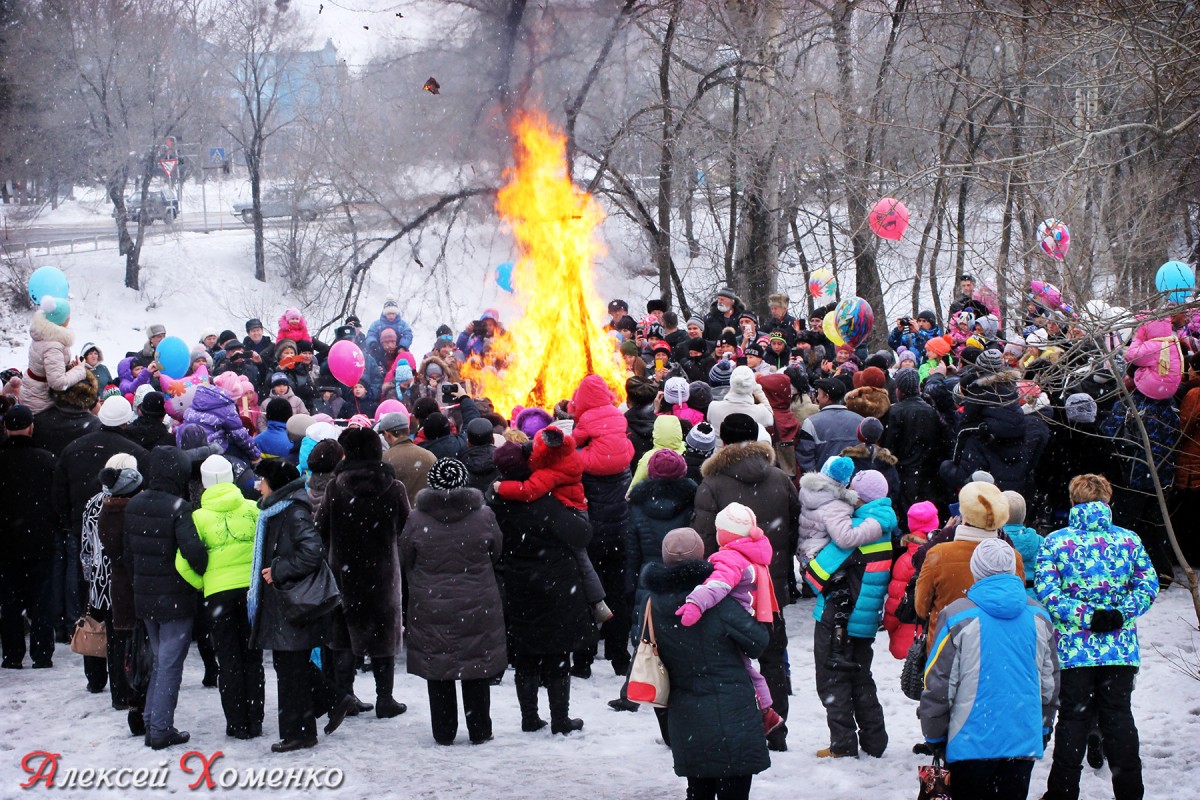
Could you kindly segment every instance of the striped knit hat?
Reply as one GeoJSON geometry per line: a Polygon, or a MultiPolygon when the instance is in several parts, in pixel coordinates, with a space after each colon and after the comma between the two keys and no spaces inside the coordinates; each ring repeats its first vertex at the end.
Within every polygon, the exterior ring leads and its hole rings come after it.
{"type": "Polygon", "coordinates": [[[450,490],[466,486],[468,475],[466,468],[462,462],[453,458],[442,458],[430,467],[428,474],[428,484],[430,488],[441,490],[450,490]]]}

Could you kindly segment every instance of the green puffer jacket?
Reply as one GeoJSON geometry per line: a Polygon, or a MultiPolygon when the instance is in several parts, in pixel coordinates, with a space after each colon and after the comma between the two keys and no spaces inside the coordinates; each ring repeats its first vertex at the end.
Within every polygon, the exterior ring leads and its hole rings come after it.
{"type": "Polygon", "coordinates": [[[234,484],[222,483],[206,489],[201,496],[201,507],[193,513],[193,521],[201,540],[209,553],[207,569],[203,575],[196,573],[178,552],[176,556],[176,569],[183,578],[207,597],[222,591],[248,588],[250,584],[258,509],[256,502],[244,498],[241,492],[234,484]]]}

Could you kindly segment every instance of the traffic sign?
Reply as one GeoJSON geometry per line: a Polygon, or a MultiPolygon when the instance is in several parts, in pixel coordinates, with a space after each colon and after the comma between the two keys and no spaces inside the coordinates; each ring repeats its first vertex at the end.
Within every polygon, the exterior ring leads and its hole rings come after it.
{"type": "Polygon", "coordinates": [[[178,163],[178,159],[172,158],[168,159],[163,159],[159,161],[159,165],[165,174],[167,178],[171,178],[174,170],[178,163]]]}
{"type": "Polygon", "coordinates": [[[210,163],[217,165],[224,161],[225,157],[225,152],[223,147],[210,147],[210,163]]]}

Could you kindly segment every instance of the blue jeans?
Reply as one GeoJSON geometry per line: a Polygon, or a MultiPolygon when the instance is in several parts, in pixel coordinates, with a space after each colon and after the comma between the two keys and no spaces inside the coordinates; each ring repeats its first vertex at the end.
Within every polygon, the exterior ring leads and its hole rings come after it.
{"type": "Polygon", "coordinates": [[[144,717],[148,735],[152,740],[165,737],[174,727],[174,713],[178,701],[184,662],[190,647],[193,624],[193,617],[159,621],[145,620],[153,656],[153,667],[145,701],[144,717]]]}

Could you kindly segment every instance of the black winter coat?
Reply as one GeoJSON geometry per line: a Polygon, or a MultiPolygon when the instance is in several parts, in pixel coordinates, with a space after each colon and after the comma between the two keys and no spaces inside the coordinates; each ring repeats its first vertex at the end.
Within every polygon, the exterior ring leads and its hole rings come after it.
{"type": "Polygon", "coordinates": [[[144,416],[140,416],[122,431],[124,435],[144,449],[148,451],[158,446],[171,446],[175,444],[175,437],[168,431],[167,427],[160,419],[144,416]]]}
{"type": "MultiPolygon", "coordinates": [[[[260,509],[265,510],[286,500],[293,501],[289,507],[267,520],[261,544],[263,548],[262,565],[271,569],[273,583],[291,583],[314,573],[325,559],[320,537],[313,524],[311,502],[302,477],[278,489],[259,501],[260,509]]],[[[326,615],[305,625],[298,625],[288,621],[284,615],[278,593],[273,584],[267,584],[260,574],[251,578],[258,581],[258,605],[252,625],[251,644],[256,648],[283,651],[308,651],[327,642],[331,615],[326,615]]]]}
{"type": "Polygon", "coordinates": [[[573,550],[586,547],[591,539],[592,527],[582,512],[568,508],[549,495],[529,503],[502,500],[492,493],[488,500],[503,534],[504,612],[509,639],[515,653],[535,655],[559,655],[582,649],[594,640],[596,628],[584,596],[583,582],[573,550]]]}
{"type": "Polygon", "coordinates": [[[55,459],[51,453],[36,446],[31,437],[11,436],[0,444],[0,512],[4,521],[4,539],[0,551],[0,560],[8,562],[49,559],[53,557],[58,528],[50,491],[54,477],[55,459]]]}
{"type": "Polygon", "coordinates": [[[158,447],[146,458],[148,475],[146,489],[131,499],[125,509],[124,528],[124,558],[130,570],[133,588],[135,612],[139,619],[160,621],[192,617],[196,611],[197,591],[179,575],[175,565],[176,551],[180,552],[195,572],[204,574],[207,564],[207,551],[193,524],[190,506],[186,500],[191,468],[189,458],[176,448],[158,447]]]}
{"type": "MultiPolygon", "coordinates": [[[[131,455],[137,460],[140,472],[146,477],[149,466],[147,451],[123,434],[119,429],[101,428],[74,441],[64,449],[56,465],[53,490],[54,501],[61,525],[78,534],[82,528],[82,516],[87,502],[102,490],[98,475],[111,457],[122,453],[131,455]]],[[[186,491],[180,496],[187,497],[186,491]]]]}
{"type": "Polygon", "coordinates": [[[696,450],[690,447],[686,447],[683,454],[687,467],[687,477],[694,481],[698,485],[703,478],[701,471],[702,465],[711,455],[696,450]]]}
{"type": "Polygon", "coordinates": [[[718,310],[716,302],[712,302],[704,320],[704,338],[711,343],[717,342],[720,338],[722,331],[727,327],[737,330],[739,317],[745,310],[745,306],[740,299],[734,299],[732,304],[733,308],[731,316],[726,317],[718,310]]]}
{"type": "Polygon", "coordinates": [[[461,459],[467,470],[468,474],[467,485],[482,492],[486,492],[494,482],[500,479],[499,473],[493,462],[495,447],[490,445],[471,446],[464,452],[461,459]]]}
{"type": "Polygon", "coordinates": [[[1107,475],[1111,473],[1114,447],[1111,439],[1100,435],[1098,423],[1082,423],[1060,422],[1049,427],[1050,438],[1038,469],[1039,484],[1046,490],[1048,502],[1052,511],[1064,517],[1071,507],[1068,489],[1070,480],[1078,475],[1089,473],[1107,475]]]}
{"type": "Polygon", "coordinates": [[[905,509],[917,502],[928,500],[937,502],[943,493],[938,476],[939,465],[946,455],[945,447],[946,437],[938,412],[921,397],[908,397],[892,405],[887,415],[887,423],[881,444],[897,458],[896,467],[900,482],[900,498],[897,507],[905,509]]]}
{"type": "Polygon", "coordinates": [[[675,774],[690,778],[713,778],[754,775],[770,767],[770,759],[762,729],[762,719],[744,662],[744,656],[757,657],[764,651],[771,637],[767,626],[754,620],[734,598],[727,597],[705,612],[696,626],[684,627],[675,613],[691,591],[711,573],[711,565],[700,560],[670,566],[654,565],[646,570],[645,585],[651,594],[653,618],[658,649],[669,676],[671,689],[668,723],[675,774]]]}
{"type": "Polygon", "coordinates": [[[585,494],[588,504],[587,516],[592,528],[591,535],[598,542],[616,542],[623,545],[626,537],[629,523],[629,507],[626,497],[632,477],[629,469],[615,475],[601,476],[584,473],[582,481],[585,494]]]}
{"type": "Polygon", "coordinates": [[[639,463],[643,455],[653,449],[653,428],[656,417],[653,402],[642,406],[630,407],[625,413],[627,424],[628,435],[634,446],[634,454],[631,464],[635,465],[639,463]]]}
{"type": "Polygon", "coordinates": [[[398,549],[400,534],[409,516],[408,498],[403,484],[396,479],[392,467],[381,462],[343,461],[337,467],[334,480],[327,488],[316,518],[316,527],[327,550],[329,563],[342,590],[346,626],[338,626],[337,648],[351,649],[357,656],[394,657],[399,647],[401,620],[401,576],[398,549]],[[341,635],[348,631],[348,642],[341,635]]]}
{"type": "Polygon", "coordinates": [[[484,505],[483,495],[476,489],[465,487],[452,490],[423,489],[418,493],[416,506],[402,532],[400,542],[401,561],[408,581],[407,672],[427,680],[473,680],[489,678],[502,674],[507,664],[503,607],[494,567],[502,555],[502,533],[492,510],[484,505]]]}
{"type": "Polygon", "coordinates": [[[60,455],[67,446],[82,436],[100,430],[101,426],[98,418],[85,409],[56,404],[36,414],[32,438],[35,446],[46,450],[56,457],[60,455]]]}
{"type": "MultiPolygon", "coordinates": [[[[629,498],[630,522],[626,545],[626,592],[632,594],[644,566],[648,563],[661,563],[662,540],[671,530],[689,525],[692,516],[697,484],[688,477],[673,480],[646,479],[634,487],[629,498]]],[[[635,606],[635,612],[645,603],[644,595],[635,606]]]]}
{"type": "Polygon", "coordinates": [[[460,459],[468,447],[466,425],[481,416],[477,406],[471,398],[465,396],[459,400],[459,408],[462,420],[457,432],[435,440],[422,442],[421,446],[439,458],[449,457],[460,459]]]}

